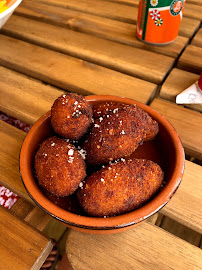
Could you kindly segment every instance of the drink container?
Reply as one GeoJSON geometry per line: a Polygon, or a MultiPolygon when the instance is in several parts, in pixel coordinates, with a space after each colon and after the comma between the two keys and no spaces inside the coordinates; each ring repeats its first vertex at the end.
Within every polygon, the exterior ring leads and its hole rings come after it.
{"type": "Polygon", "coordinates": [[[179,31],[180,24],[182,19],[182,15],[185,3],[185,0],[140,0],[139,5],[137,24],[137,29],[136,34],[138,38],[144,42],[150,43],[156,45],[162,45],[170,43],[176,39],[179,31]]]}

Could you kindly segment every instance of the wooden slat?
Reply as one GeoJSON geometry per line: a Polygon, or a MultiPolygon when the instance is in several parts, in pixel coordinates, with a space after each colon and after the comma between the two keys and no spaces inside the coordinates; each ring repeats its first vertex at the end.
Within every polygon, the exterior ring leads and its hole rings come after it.
{"type": "Polygon", "coordinates": [[[177,67],[188,71],[193,72],[200,74],[200,73],[202,69],[202,60],[201,62],[202,56],[202,47],[200,48],[196,46],[192,45],[188,45],[183,53],[180,58],[178,62],[177,67]]]}
{"type": "MultiPolygon", "coordinates": [[[[201,18],[202,6],[202,1],[200,0],[199,1],[195,0],[187,0],[185,6],[183,14],[183,16],[187,16],[188,17],[197,19],[202,20],[201,18]]],[[[137,6],[138,8],[139,2],[138,0],[108,0],[111,2],[122,4],[123,4],[134,7],[135,6],[137,6]]]]}
{"type": "Polygon", "coordinates": [[[148,220],[145,220],[151,224],[155,225],[155,224],[157,221],[158,217],[158,213],[157,213],[153,215],[146,219],[148,220]]]}
{"type": "Polygon", "coordinates": [[[183,12],[183,16],[184,16],[200,20],[202,20],[202,5],[197,5],[193,4],[185,3],[185,7],[183,12]]]}
{"type": "Polygon", "coordinates": [[[51,216],[45,213],[44,211],[37,207],[35,207],[24,219],[27,223],[31,225],[35,228],[36,228],[40,231],[42,231],[44,229],[51,219],[51,216]]]}
{"type": "Polygon", "coordinates": [[[202,266],[201,253],[200,249],[172,235],[161,229],[146,222],[143,223],[135,228],[122,233],[109,235],[90,235],[78,232],[72,230],[68,236],[66,248],[67,252],[67,256],[74,269],[80,270],[93,269],[99,270],[104,269],[118,270],[135,269],[142,270],[149,269],[201,269],[202,266]]]}
{"type": "Polygon", "coordinates": [[[130,75],[146,79],[155,83],[159,83],[162,81],[166,74],[173,64],[173,58],[142,50],[128,46],[90,36],[70,30],[54,26],[49,27],[47,24],[32,21],[24,18],[15,17],[12,25],[9,29],[9,32],[14,33],[16,38],[21,37],[27,41],[40,45],[48,47],[50,49],[54,49],[80,59],[112,69],[130,75]],[[152,73],[148,74],[152,69],[152,73]],[[142,55],[146,56],[143,59],[142,55]],[[153,63],[155,60],[155,66],[153,63]],[[16,28],[13,30],[16,25],[16,28]]]}
{"type": "Polygon", "coordinates": [[[193,36],[200,26],[200,20],[198,20],[190,18],[184,16],[183,18],[182,16],[182,19],[179,30],[179,35],[191,38],[193,36]]]}
{"type": "MultiPolygon", "coordinates": [[[[69,91],[76,91],[82,94],[106,94],[126,96],[136,98],[142,97],[142,94],[146,94],[148,101],[148,99],[155,88],[155,85],[108,69],[77,59],[33,45],[11,38],[2,35],[0,38],[1,42],[0,51],[0,64],[37,78],[48,83],[50,83],[59,87],[65,88],[69,91]]],[[[144,67],[141,72],[137,70],[137,73],[142,73],[142,77],[150,78],[153,69],[148,70],[144,67]],[[148,71],[150,74],[146,74],[148,71]]],[[[159,81],[159,72],[162,76],[163,74],[162,70],[156,73],[153,79],[159,81]]],[[[165,57],[170,62],[172,59],[165,57]]]]}
{"type": "MultiPolygon", "coordinates": [[[[13,15],[6,25],[3,27],[2,32],[13,37],[28,41],[34,44],[49,48],[58,51],[65,53],[78,58],[82,59],[107,67],[133,75],[131,68],[132,59],[134,59],[137,53],[136,49],[96,37],[55,26],[51,26],[45,23],[38,22],[17,16],[13,15]],[[125,66],[120,66],[120,62],[125,60],[125,66]],[[114,59],[118,59],[115,63],[114,59]],[[66,42],[67,38],[69,42],[66,42]],[[53,41],[53,36],[55,37],[53,41]]],[[[168,46],[150,46],[136,39],[135,34],[129,39],[131,40],[130,45],[146,50],[164,54],[173,57],[177,57],[181,52],[187,43],[189,38],[182,37],[178,37],[177,41],[168,46]]]]}
{"type": "Polygon", "coordinates": [[[0,85],[0,110],[18,119],[31,125],[33,125],[38,118],[46,112],[50,110],[53,103],[56,98],[66,92],[51,86],[27,77],[16,72],[10,70],[1,66],[0,67],[0,72],[1,76],[0,85]]]}
{"type": "MultiPolygon", "coordinates": [[[[20,6],[16,9],[15,14],[21,15],[23,16],[53,24],[79,31],[92,34],[100,37],[126,44],[134,46],[139,46],[137,45],[136,32],[136,25],[101,17],[67,9],[46,4],[37,2],[33,5],[32,1],[27,0],[22,2],[20,6]]],[[[198,28],[199,28],[200,22],[199,20],[183,17],[180,27],[179,31],[179,35],[191,38],[198,28]]],[[[168,47],[172,52],[172,47],[177,46],[178,40],[168,46],[164,46],[164,48],[168,47]]],[[[161,53],[161,47],[158,47],[160,51],[161,53]]],[[[154,47],[150,46],[150,50],[154,47]]]]}
{"type": "MultiPolygon", "coordinates": [[[[81,0],[77,1],[71,0],[65,1],[67,0],[37,0],[37,1],[44,3],[67,8],[78,11],[81,11],[89,14],[93,14],[99,16],[112,19],[121,21],[129,23],[133,23],[136,22],[138,14],[138,6],[125,5],[113,2],[109,2],[102,0],[81,0]]],[[[183,16],[188,17],[195,19],[201,20],[201,18],[202,6],[199,6],[191,4],[186,3],[184,9],[183,16]]]]}
{"type": "Polygon", "coordinates": [[[191,43],[192,45],[197,46],[202,48],[202,29],[201,27],[193,39],[191,43]]]}
{"type": "Polygon", "coordinates": [[[14,269],[19,269],[23,270],[32,269],[32,270],[40,268],[53,247],[52,242],[36,230],[27,224],[23,222],[1,207],[0,208],[0,232],[0,243],[1,241],[0,250],[0,268],[3,269],[13,270],[14,269]]]}
{"type": "Polygon", "coordinates": [[[19,198],[17,202],[14,204],[10,210],[11,214],[12,213],[19,218],[25,221],[32,226],[40,231],[41,231],[44,229],[51,219],[50,215],[47,214],[39,208],[38,207],[34,207],[33,205],[26,201],[21,198],[19,198]]]}
{"type": "Polygon", "coordinates": [[[137,6],[139,5],[139,0],[105,0],[107,1],[116,3],[125,4],[123,5],[137,6]]]}
{"type": "Polygon", "coordinates": [[[101,0],[81,0],[77,1],[71,0],[65,1],[67,0],[39,0],[39,2],[66,8],[77,11],[81,11],[88,14],[91,14],[103,17],[121,21],[129,23],[133,23],[136,21],[137,17],[138,11],[137,7],[133,7],[105,1],[101,0]]]}
{"type": "Polygon", "coordinates": [[[21,197],[32,202],[32,201],[28,195],[23,185],[19,172],[19,154],[21,146],[22,143],[25,136],[25,133],[2,121],[0,121],[0,136],[1,140],[0,149],[0,184],[8,188],[19,195],[21,197]]]}
{"type": "MultiPolygon", "coordinates": [[[[68,67],[70,74],[64,68],[63,73],[57,75],[57,66],[53,71],[48,78],[48,82],[65,87],[68,91],[76,91],[82,94],[107,94],[125,96],[138,100],[146,104],[156,87],[154,84],[114,72],[109,70],[109,75],[108,70],[91,65],[84,62],[78,61],[77,64],[78,70],[76,73],[82,70],[83,76],[79,78],[80,82],[72,71],[70,67],[68,67]],[[63,80],[63,85],[61,85],[60,80],[63,80]],[[89,77],[91,73],[93,77],[89,77]],[[77,90],[79,86],[81,89],[77,90]],[[85,70],[85,64],[86,66],[86,73],[85,70]]],[[[0,67],[1,75],[1,79],[0,83],[1,89],[0,94],[1,100],[0,105],[2,110],[11,114],[28,123],[33,124],[38,119],[40,115],[49,110],[55,98],[62,93],[59,89],[49,86],[3,67],[0,67]],[[30,102],[32,102],[32,106],[30,106],[30,102]]],[[[44,67],[45,76],[47,76],[49,65],[44,66],[41,62],[42,69],[44,67]]],[[[60,55],[61,66],[62,64],[63,55],[60,55]]],[[[22,59],[26,65],[26,59],[22,59]]],[[[26,73],[32,74],[31,73],[26,70],[26,73]]],[[[39,77],[46,80],[43,76],[39,77]]],[[[33,68],[35,73],[37,69],[33,68]]],[[[34,76],[38,77],[37,72],[36,75],[34,76]]],[[[27,57],[29,54],[28,50],[27,57]]]]}
{"type": "Polygon", "coordinates": [[[202,215],[201,211],[202,199],[202,166],[196,164],[186,160],[185,165],[185,169],[181,184],[175,194],[169,202],[161,211],[164,215],[168,216],[178,222],[202,234],[202,215]]]}
{"type": "MultiPolygon", "coordinates": [[[[178,69],[174,68],[169,75],[163,84],[160,91],[160,97],[171,101],[174,102],[176,101],[176,96],[193,84],[198,80],[199,76],[199,75],[178,69]]],[[[202,104],[185,104],[186,107],[202,112],[202,104]]]]}
{"type": "Polygon", "coordinates": [[[186,2],[191,4],[200,5],[202,6],[202,0],[187,0],[186,2]]]}
{"type": "MultiPolygon", "coordinates": [[[[48,237],[55,240],[58,244],[62,244],[60,243],[59,243],[64,234],[70,229],[65,226],[61,221],[60,223],[57,219],[53,219],[53,218],[49,221],[48,225],[44,228],[42,232],[48,237]]],[[[65,246],[65,241],[64,244],[65,246]]]]}
{"type": "Polygon", "coordinates": [[[155,224],[156,226],[160,227],[163,221],[163,219],[166,217],[160,212],[158,212],[158,216],[156,221],[155,224]]]}
{"type": "MultiPolygon", "coordinates": [[[[108,67],[108,66],[116,70],[120,69],[118,63],[122,60],[118,58],[130,58],[126,55],[130,55],[132,60],[135,53],[136,55],[136,49],[112,42],[101,39],[96,37],[55,26],[51,26],[45,23],[38,22],[17,16],[13,15],[11,18],[3,28],[2,33],[30,42],[34,44],[42,46],[62,52],[70,55],[76,57],[108,67]],[[117,63],[112,64],[112,59],[117,58],[117,63]],[[115,55],[118,50],[118,57],[115,55]],[[65,42],[67,38],[69,42],[65,42]],[[55,37],[53,41],[53,36],[55,37]]],[[[189,38],[179,36],[176,41],[167,46],[151,46],[138,40],[134,31],[133,35],[124,40],[120,38],[114,37],[114,40],[119,42],[146,50],[151,51],[173,57],[177,57],[181,52],[187,43],[189,38]]],[[[124,71],[129,74],[132,72],[125,66],[124,71]]]]}
{"type": "Polygon", "coordinates": [[[184,240],[198,247],[200,245],[201,235],[201,234],[173,220],[168,217],[165,216],[161,225],[161,228],[184,240]]]}
{"type": "Polygon", "coordinates": [[[24,220],[25,217],[34,209],[34,205],[25,200],[21,198],[19,198],[16,202],[10,209],[10,213],[14,214],[16,216],[22,220],[24,220]]]}
{"type": "Polygon", "coordinates": [[[151,104],[150,106],[163,115],[174,127],[178,133],[180,138],[181,138],[186,154],[197,158],[202,159],[202,137],[199,135],[202,134],[202,125],[201,127],[202,115],[198,112],[196,112],[186,108],[184,108],[175,104],[159,99],[155,99],[151,104]]]}

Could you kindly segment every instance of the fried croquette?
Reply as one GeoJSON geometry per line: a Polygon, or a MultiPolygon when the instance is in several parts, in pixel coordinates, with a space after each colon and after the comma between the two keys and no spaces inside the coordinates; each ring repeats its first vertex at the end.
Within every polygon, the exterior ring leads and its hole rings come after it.
{"type": "Polygon", "coordinates": [[[79,140],[87,131],[89,127],[92,122],[93,111],[91,105],[86,101],[84,97],[77,94],[71,93],[67,93],[57,98],[53,104],[51,111],[51,124],[55,132],[61,136],[70,139],[75,140],[79,140]]]}
{"type": "Polygon", "coordinates": [[[86,168],[85,163],[82,157],[76,148],[70,143],[63,139],[58,138],[54,136],[43,141],[38,150],[35,156],[34,163],[35,170],[39,185],[54,195],[59,196],[67,196],[72,194],[78,187],[81,182],[86,176],[86,168]]]}
{"type": "Polygon", "coordinates": [[[117,109],[124,108],[129,106],[131,105],[121,103],[113,102],[104,102],[93,106],[93,115],[94,119],[97,119],[104,116],[112,114],[114,111],[115,109],[115,113],[117,108],[119,108],[117,109]]]}
{"type": "Polygon", "coordinates": [[[151,125],[152,119],[148,114],[137,106],[132,104],[132,106],[118,107],[114,109],[112,114],[106,115],[95,120],[92,128],[90,133],[87,138],[82,147],[87,152],[86,158],[86,162],[91,165],[104,164],[119,158],[124,157],[129,155],[142,143],[146,136],[146,133],[150,125],[151,125]]]}
{"type": "Polygon", "coordinates": [[[119,161],[111,164],[93,174],[85,179],[82,187],[78,189],[77,196],[78,200],[85,212],[92,216],[102,217],[105,216],[112,216],[122,214],[138,208],[144,204],[156,194],[163,182],[164,175],[159,165],[150,160],[140,159],[130,159],[128,160],[122,159],[119,161]]]}
{"type": "Polygon", "coordinates": [[[159,128],[158,123],[154,120],[152,118],[152,121],[146,133],[146,138],[145,136],[144,141],[149,141],[153,140],[158,133],[159,132],[159,128]]]}
{"type": "MultiPolygon", "coordinates": [[[[108,116],[118,109],[123,108],[130,106],[131,105],[121,103],[111,102],[105,102],[94,106],[93,109],[93,115],[94,119],[102,118],[103,117],[108,115],[108,116]]],[[[158,123],[154,120],[152,118],[152,122],[149,127],[146,133],[146,138],[145,136],[144,141],[149,141],[154,139],[157,134],[159,130],[158,123]]]]}

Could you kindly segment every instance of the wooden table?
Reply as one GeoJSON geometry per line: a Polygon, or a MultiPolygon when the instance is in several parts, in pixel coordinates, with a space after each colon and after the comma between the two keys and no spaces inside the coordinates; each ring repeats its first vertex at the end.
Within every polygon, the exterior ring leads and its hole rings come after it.
{"type": "MultiPolygon", "coordinates": [[[[179,134],[186,152],[185,172],[182,183],[172,200],[152,219],[135,228],[123,233],[104,236],[87,235],[71,230],[68,235],[66,249],[68,258],[74,269],[194,269],[202,269],[201,235],[202,231],[202,127],[202,105],[178,106],[175,102],[176,95],[196,81],[202,69],[202,30],[201,26],[202,0],[187,0],[178,38],[168,46],[150,46],[139,41],[135,37],[138,0],[34,0],[24,0],[0,31],[0,110],[31,125],[44,113],[49,110],[54,100],[64,92],[71,91],[85,95],[92,94],[106,94],[129,97],[147,104],[165,116],[172,124],[179,134]]],[[[21,199],[8,211],[0,207],[0,269],[39,269],[51,250],[52,246],[51,240],[41,232],[51,218],[33,205],[21,181],[18,168],[19,162],[19,151],[26,133],[0,120],[0,183],[19,195],[21,199]]],[[[61,265],[65,265],[65,256],[61,265]]]]}

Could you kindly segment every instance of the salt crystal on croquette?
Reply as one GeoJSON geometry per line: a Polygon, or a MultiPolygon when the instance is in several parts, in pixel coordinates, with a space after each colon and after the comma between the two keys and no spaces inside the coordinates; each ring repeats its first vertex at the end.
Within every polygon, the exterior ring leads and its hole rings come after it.
{"type": "Polygon", "coordinates": [[[68,155],[73,155],[74,154],[74,150],[72,149],[71,148],[68,152],[68,155]]]}
{"type": "Polygon", "coordinates": [[[54,195],[59,196],[67,196],[72,194],[79,186],[79,185],[84,179],[86,175],[86,168],[84,160],[80,154],[74,146],[70,143],[63,139],[54,136],[49,138],[42,142],[35,156],[34,163],[35,170],[39,185],[54,195]]]}
{"type": "Polygon", "coordinates": [[[159,165],[150,160],[140,159],[131,159],[127,160],[123,159],[122,160],[107,166],[99,171],[86,178],[82,188],[78,190],[77,195],[80,204],[87,213],[92,216],[113,216],[129,212],[142,206],[157,193],[163,182],[164,175],[159,165]]]}

